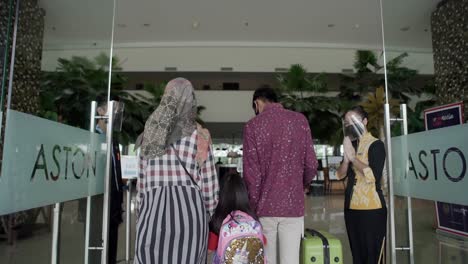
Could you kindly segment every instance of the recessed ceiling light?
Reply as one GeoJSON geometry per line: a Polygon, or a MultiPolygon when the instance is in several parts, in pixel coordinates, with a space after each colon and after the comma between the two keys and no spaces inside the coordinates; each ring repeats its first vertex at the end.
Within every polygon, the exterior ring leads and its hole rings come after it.
{"type": "Polygon", "coordinates": [[[224,72],[232,72],[233,71],[233,67],[221,67],[220,70],[224,72]]]}
{"type": "Polygon", "coordinates": [[[335,27],[335,24],[328,24],[328,27],[331,28],[335,27]]]}
{"type": "Polygon", "coordinates": [[[144,27],[150,27],[150,24],[148,23],[143,24],[144,27]]]}
{"type": "Polygon", "coordinates": [[[194,21],[192,24],[192,28],[195,29],[199,28],[200,25],[198,21],[194,21]]]}
{"type": "Polygon", "coordinates": [[[165,67],[165,71],[177,71],[177,67],[165,67]]]}
{"type": "Polygon", "coordinates": [[[360,24],[355,24],[354,27],[356,29],[360,28],[360,24]]]}
{"type": "Polygon", "coordinates": [[[276,72],[288,72],[289,69],[288,68],[278,67],[273,70],[276,72]]]}
{"type": "Polygon", "coordinates": [[[411,30],[410,29],[410,27],[408,26],[406,26],[399,29],[404,32],[411,30]]]}

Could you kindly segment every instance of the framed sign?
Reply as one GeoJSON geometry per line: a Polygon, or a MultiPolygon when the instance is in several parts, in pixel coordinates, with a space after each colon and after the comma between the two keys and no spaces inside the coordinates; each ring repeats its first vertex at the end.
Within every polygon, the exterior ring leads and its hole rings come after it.
{"type": "Polygon", "coordinates": [[[447,127],[455,125],[459,125],[464,123],[464,115],[463,117],[464,110],[464,105],[462,101],[457,103],[451,104],[443,106],[426,109],[424,113],[425,126],[426,130],[431,130],[439,128],[447,127]]]}
{"type": "MultiPolygon", "coordinates": [[[[443,231],[462,236],[468,237],[468,206],[456,204],[440,202],[436,202],[436,212],[438,229],[443,231]]],[[[428,109],[424,111],[425,126],[426,130],[430,130],[463,124],[464,122],[464,105],[462,101],[457,103],[451,104],[428,109]]]]}
{"type": "Polygon", "coordinates": [[[125,179],[134,179],[138,178],[139,173],[139,169],[138,156],[121,155],[121,164],[122,178],[125,179]]]}

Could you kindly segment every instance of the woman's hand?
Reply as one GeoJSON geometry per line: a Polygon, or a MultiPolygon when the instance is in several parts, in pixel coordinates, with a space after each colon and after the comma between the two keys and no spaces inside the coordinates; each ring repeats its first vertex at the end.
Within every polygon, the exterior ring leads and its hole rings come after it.
{"type": "Polygon", "coordinates": [[[365,164],[358,159],[354,158],[356,157],[356,151],[353,146],[350,139],[347,137],[346,136],[343,142],[344,150],[344,154],[345,160],[347,159],[352,163],[354,167],[362,173],[364,173],[364,169],[368,168],[369,166],[366,164],[365,164]]]}
{"type": "Polygon", "coordinates": [[[353,161],[350,159],[350,155],[354,161],[355,153],[355,151],[353,147],[351,142],[348,137],[345,137],[343,142],[344,150],[343,161],[340,165],[336,173],[337,177],[341,179],[345,178],[347,174],[349,166],[349,163],[353,161]],[[351,148],[348,147],[350,146],[351,148]]]}
{"type": "Polygon", "coordinates": [[[346,154],[346,152],[343,156],[343,163],[349,164],[350,162],[346,154]]]}
{"type": "Polygon", "coordinates": [[[343,142],[344,150],[344,161],[347,162],[354,162],[356,153],[354,148],[349,137],[345,137],[343,142]]]}

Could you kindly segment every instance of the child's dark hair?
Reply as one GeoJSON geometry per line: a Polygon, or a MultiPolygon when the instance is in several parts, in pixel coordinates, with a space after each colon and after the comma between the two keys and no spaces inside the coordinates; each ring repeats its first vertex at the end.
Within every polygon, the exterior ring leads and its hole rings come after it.
{"type": "Polygon", "coordinates": [[[214,214],[211,220],[210,225],[210,231],[216,234],[219,234],[220,229],[225,218],[233,212],[237,210],[244,212],[251,216],[255,219],[258,220],[257,216],[253,211],[250,206],[247,190],[243,180],[238,173],[231,173],[226,175],[220,190],[219,202],[214,214]]]}

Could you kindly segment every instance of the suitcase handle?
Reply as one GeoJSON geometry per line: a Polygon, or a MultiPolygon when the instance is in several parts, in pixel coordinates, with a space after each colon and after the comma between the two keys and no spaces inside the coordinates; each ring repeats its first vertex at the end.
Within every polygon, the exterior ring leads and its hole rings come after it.
{"type": "Polygon", "coordinates": [[[313,229],[306,228],[305,231],[313,236],[319,237],[322,240],[324,257],[324,264],[330,264],[330,251],[328,239],[322,234],[320,232],[313,229]]]}

